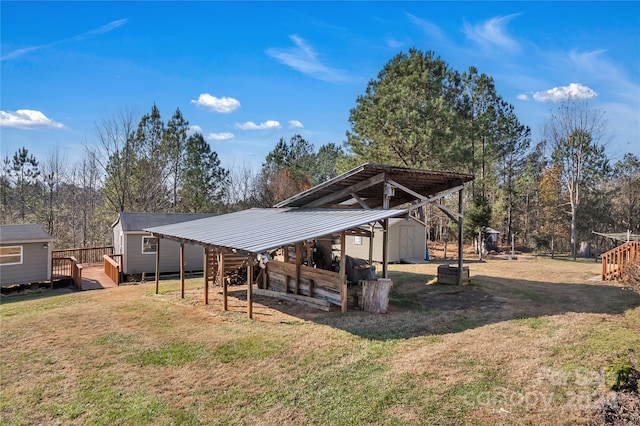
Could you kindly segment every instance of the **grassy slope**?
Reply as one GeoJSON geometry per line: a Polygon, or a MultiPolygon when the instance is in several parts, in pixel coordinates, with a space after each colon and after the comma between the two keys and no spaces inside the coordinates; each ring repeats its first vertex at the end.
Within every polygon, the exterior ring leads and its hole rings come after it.
{"type": "Polygon", "coordinates": [[[1,330],[0,411],[3,424],[374,424],[583,424],[594,399],[605,390],[603,368],[618,357],[640,352],[640,296],[617,287],[587,281],[599,271],[597,264],[543,260],[522,262],[493,261],[471,265],[472,285],[463,288],[429,285],[437,265],[393,265],[394,288],[389,314],[376,316],[360,312],[308,314],[282,303],[280,310],[259,309],[258,321],[246,320],[243,301],[231,303],[233,311],[223,313],[217,303],[204,307],[198,279],[188,281],[188,297],[182,301],[176,294],[177,282],[162,282],[163,295],[152,295],[152,285],[125,286],[115,289],[28,299],[19,297],[4,298],[0,310],[1,330]],[[295,316],[285,314],[290,307],[295,316]]]}

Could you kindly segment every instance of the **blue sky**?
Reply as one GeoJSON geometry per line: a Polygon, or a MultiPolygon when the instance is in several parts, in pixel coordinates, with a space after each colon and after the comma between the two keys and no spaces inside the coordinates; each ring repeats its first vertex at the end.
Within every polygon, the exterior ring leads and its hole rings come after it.
{"type": "Polygon", "coordinates": [[[3,157],[25,145],[42,162],[55,145],[70,163],[80,158],[83,144],[95,144],[95,127],[103,120],[128,109],[144,115],[155,102],[166,122],[178,106],[195,131],[203,133],[226,167],[246,163],[257,167],[281,136],[287,140],[297,132],[316,145],[345,142],[349,112],[368,83],[393,56],[412,47],[433,51],[461,73],[472,65],[493,77],[499,94],[514,106],[520,121],[532,128],[534,142],[540,139],[543,125],[560,98],[568,93],[589,99],[590,104],[607,112],[610,134],[607,151],[614,161],[628,151],[640,156],[640,2],[290,2],[1,2],[0,153],[3,157]]]}

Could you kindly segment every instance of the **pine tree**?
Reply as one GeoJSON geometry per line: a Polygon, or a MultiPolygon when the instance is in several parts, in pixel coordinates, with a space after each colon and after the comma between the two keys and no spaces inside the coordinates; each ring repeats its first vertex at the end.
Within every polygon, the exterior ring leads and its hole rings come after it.
{"type": "Polygon", "coordinates": [[[203,212],[212,212],[220,209],[220,204],[223,199],[229,173],[221,165],[217,154],[204,139],[203,135],[198,132],[188,137],[186,144],[185,165],[183,175],[183,183],[179,191],[180,205],[181,211],[194,213],[203,212]]]}

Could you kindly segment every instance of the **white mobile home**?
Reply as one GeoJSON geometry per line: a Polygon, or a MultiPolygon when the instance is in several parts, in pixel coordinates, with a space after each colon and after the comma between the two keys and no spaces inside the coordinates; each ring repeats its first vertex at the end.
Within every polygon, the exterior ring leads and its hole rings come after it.
{"type": "MultiPolygon", "coordinates": [[[[142,229],[158,226],[168,225],[210,217],[216,215],[211,213],[205,214],[172,213],[143,213],[121,212],[116,222],[112,225],[114,253],[123,255],[122,272],[126,275],[146,273],[155,274],[155,264],[157,245],[157,239],[142,229]]],[[[177,241],[161,240],[160,245],[160,273],[180,272],[179,255],[180,245],[177,241]]],[[[204,254],[202,246],[185,244],[185,271],[202,271],[204,254]]]]}
{"type": "Polygon", "coordinates": [[[19,225],[0,225],[0,287],[48,281],[51,279],[51,243],[55,239],[40,226],[33,224],[21,224],[19,225]]]}

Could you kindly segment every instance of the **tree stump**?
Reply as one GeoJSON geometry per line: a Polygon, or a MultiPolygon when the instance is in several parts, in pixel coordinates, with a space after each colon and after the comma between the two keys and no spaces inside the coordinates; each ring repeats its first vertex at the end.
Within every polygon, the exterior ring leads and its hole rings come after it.
{"type": "Polygon", "coordinates": [[[367,312],[379,314],[387,312],[390,292],[394,283],[389,279],[379,279],[377,280],[366,280],[362,281],[362,309],[367,312]]]}

